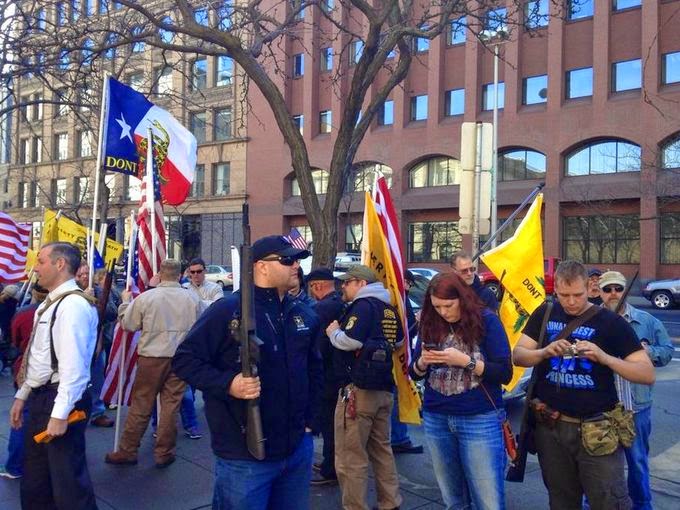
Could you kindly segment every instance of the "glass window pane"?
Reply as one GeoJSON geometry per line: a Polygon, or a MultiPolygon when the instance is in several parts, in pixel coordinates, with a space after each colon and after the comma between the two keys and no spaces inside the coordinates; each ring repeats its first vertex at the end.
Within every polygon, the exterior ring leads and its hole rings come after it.
{"type": "Polygon", "coordinates": [[[383,105],[378,115],[378,125],[392,125],[394,122],[394,104],[393,100],[386,100],[383,105]]]}
{"type": "Polygon", "coordinates": [[[567,157],[566,164],[566,175],[571,176],[587,175],[590,171],[590,147],[586,147],[567,157]]]}
{"type": "Polygon", "coordinates": [[[409,173],[409,188],[419,188],[427,186],[427,162],[421,162],[412,168],[409,173]]]}
{"type": "Polygon", "coordinates": [[[593,90],[593,70],[591,66],[587,68],[575,69],[567,72],[566,87],[566,95],[567,99],[592,96],[593,90]]]}
{"type": "Polygon", "coordinates": [[[641,6],[641,0],[614,0],[613,5],[615,11],[635,7],[641,6]]]}
{"type": "Polygon", "coordinates": [[[218,141],[223,140],[229,140],[232,136],[232,112],[231,108],[226,108],[215,111],[215,124],[214,139],[218,141]]]}
{"type": "Polygon", "coordinates": [[[680,138],[670,142],[663,148],[662,155],[662,164],[663,168],[680,168],[680,138]]]}
{"type": "Polygon", "coordinates": [[[233,71],[233,62],[231,58],[227,56],[219,56],[217,59],[217,63],[215,85],[218,87],[231,85],[232,81],[233,71]]]}
{"type": "Polygon", "coordinates": [[[192,66],[191,89],[195,91],[205,89],[207,84],[207,62],[206,58],[195,59],[192,66]]]}
{"type": "Polygon", "coordinates": [[[449,37],[448,41],[449,45],[461,44],[465,43],[466,37],[466,17],[462,17],[451,21],[449,29],[449,37]]]}
{"type": "Polygon", "coordinates": [[[525,3],[525,25],[527,29],[534,29],[547,26],[549,21],[549,0],[533,0],[525,3]]]}
{"type": "Polygon", "coordinates": [[[524,79],[523,96],[523,104],[527,105],[534,104],[545,103],[547,100],[548,86],[547,79],[547,75],[543,75],[539,76],[529,77],[524,79]]]}
{"type": "Polygon", "coordinates": [[[499,8],[488,11],[487,13],[485,26],[485,30],[492,32],[496,32],[500,30],[507,30],[507,8],[499,8]]]}
{"type": "Polygon", "coordinates": [[[527,151],[526,156],[526,168],[527,172],[526,177],[528,179],[543,178],[546,172],[546,168],[547,164],[545,155],[541,153],[533,151],[527,151]]]}
{"type": "Polygon", "coordinates": [[[590,174],[615,173],[616,171],[616,142],[606,142],[597,144],[591,146],[590,155],[590,174]]]}
{"type": "Polygon", "coordinates": [[[617,172],[634,171],[639,171],[641,168],[641,148],[636,145],[620,142],[617,143],[617,172]]]}
{"type": "MultiPolygon", "coordinates": [[[[482,105],[482,110],[487,111],[493,110],[495,101],[496,99],[494,91],[494,83],[484,84],[482,91],[482,98],[483,102],[482,105]]],[[[498,109],[504,108],[504,82],[498,82],[498,109]]]]}
{"type": "Polygon", "coordinates": [[[665,213],[661,215],[661,221],[660,236],[661,240],[660,247],[660,262],[666,264],[680,264],[680,213],[665,213]]]}
{"type": "Polygon", "coordinates": [[[461,237],[458,231],[458,224],[454,221],[438,221],[434,222],[424,222],[412,223],[408,225],[408,262],[448,262],[451,255],[462,247],[461,237]]]}
{"type": "Polygon", "coordinates": [[[612,91],[617,92],[637,89],[641,88],[641,62],[639,58],[634,60],[631,60],[612,64],[612,91]]]}
{"type": "Polygon", "coordinates": [[[568,19],[574,20],[593,16],[594,10],[594,0],[569,0],[569,6],[568,19]]]}
{"type": "Polygon", "coordinates": [[[427,95],[419,95],[411,98],[411,121],[418,121],[427,119],[428,107],[428,99],[427,95]]]}
{"type": "Polygon", "coordinates": [[[464,114],[465,98],[465,89],[456,89],[452,90],[446,91],[445,102],[445,115],[448,116],[460,115],[464,114]]]}
{"type": "Polygon", "coordinates": [[[663,63],[662,61],[663,74],[662,83],[665,84],[676,83],[680,82],[680,51],[663,55],[663,63]]]}
{"type": "Polygon", "coordinates": [[[525,179],[526,151],[522,150],[518,150],[514,151],[505,152],[500,158],[500,161],[499,175],[502,181],[521,180],[525,179]]]}

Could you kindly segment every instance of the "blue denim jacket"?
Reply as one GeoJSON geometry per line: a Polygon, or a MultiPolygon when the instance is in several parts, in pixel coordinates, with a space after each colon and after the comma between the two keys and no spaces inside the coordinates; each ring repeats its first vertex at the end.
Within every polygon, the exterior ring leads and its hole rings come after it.
{"type": "MultiPolygon", "coordinates": [[[[671,340],[665,328],[661,322],[649,313],[638,309],[626,303],[626,309],[623,316],[630,324],[641,342],[647,343],[646,351],[655,367],[662,367],[668,364],[672,357],[674,350],[671,340]]],[[[633,400],[633,408],[635,412],[639,411],[651,406],[653,385],[631,384],[631,389],[633,400]]]]}

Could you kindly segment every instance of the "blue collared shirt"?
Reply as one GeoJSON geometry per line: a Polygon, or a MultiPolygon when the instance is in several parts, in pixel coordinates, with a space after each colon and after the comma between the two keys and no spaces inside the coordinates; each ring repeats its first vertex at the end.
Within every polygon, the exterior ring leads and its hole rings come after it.
{"type": "MultiPolygon", "coordinates": [[[[641,342],[646,342],[646,351],[655,367],[662,367],[667,365],[671,360],[674,350],[672,343],[667,331],[661,322],[649,313],[627,304],[623,316],[630,324],[641,342]]],[[[633,400],[633,410],[637,412],[651,406],[653,385],[635,384],[631,383],[631,389],[633,400]]]]}

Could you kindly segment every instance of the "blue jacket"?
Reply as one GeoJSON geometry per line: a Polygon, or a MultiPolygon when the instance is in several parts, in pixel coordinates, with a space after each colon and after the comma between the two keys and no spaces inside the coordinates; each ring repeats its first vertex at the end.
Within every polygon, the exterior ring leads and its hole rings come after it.
{"type": "Polygon", "coordinates": [[[481,281],[477,275],[475,275],[474,280],[471,286],[480,299],[484,304],[484,305],[495,313],[498,311],[498,301],[494,293],[489,289],[482,285],[481,281]]]}
{"type": "MultiPolygon", "coordinates": [[[[264,435],[266,460],[281,460],[293,453],[303,439],[306,427],[311,427],[318,394],[321,387],[321,361],[315,343],[319,327],[318,317],[307,305],[287,295],[281,301],[276,290],[254,287],[256,334],[262,342],[258,370],[261,383],[260,409],[264,435]]],[[[229,396],[228,390],[234,377],[241,372],[238,343],[232,339],[228,323],[240,313],[240,293],[235,293],[213,303],[199,318],[177,350],[172,364],[174,372],[187,383],[203,391],[205,410],[211,434],[211,445],[215,454],[224,459],[254,460],[247,449],[243,424],[246,423],[246,401],[229,396]]]]}
{"type": "MultiPolygon", "coordinates": [[[[624,316],[634,330],[639,340],[647,344],[646,351],[655,367],[662,367],[668,364],[672,357],[674,350],[671,339],[662,323],[649,313],[627,304],[624,316]]],[[[635,384],[631,382],[631,391],[633,399],[633,407],[636,412],[652,406],[652,393],[653,385],[635,384]]]]}

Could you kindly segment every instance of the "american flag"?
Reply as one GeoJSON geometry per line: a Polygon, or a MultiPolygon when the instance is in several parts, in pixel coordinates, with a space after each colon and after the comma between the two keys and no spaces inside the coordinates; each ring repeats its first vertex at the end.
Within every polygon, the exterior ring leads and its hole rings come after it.
{"type": "Polygon", "coordinates": [[[31,234],[31,226],[17,223],[6,213],[0,211],[0,283],[7,284],[12,284],[21,281],[25,276],[25,267],[29,241],[31,234]]]}
{"type": "Polygon", "coordinates": [[[305,239],[295,227],[292,227],[289,234],[286,236],[284,236],[293,246],[299,249],[306,250],[307,248],[307,243],[305,239]]]}

